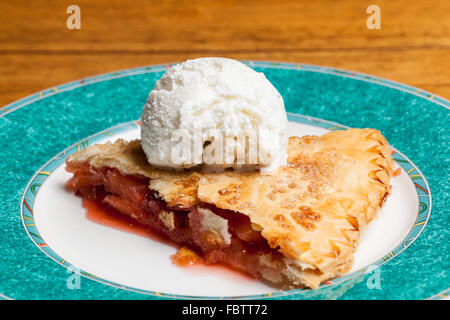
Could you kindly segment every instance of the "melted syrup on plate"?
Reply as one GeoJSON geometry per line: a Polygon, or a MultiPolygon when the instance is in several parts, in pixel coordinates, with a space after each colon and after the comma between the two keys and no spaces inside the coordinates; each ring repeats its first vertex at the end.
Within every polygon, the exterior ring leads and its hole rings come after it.
{"type": "Polygon", "coordinates": [[[177,246],[152,230],[131,218],[118,212],[118,211],[100,202],[91,200],[83,199],[82,204],[86,211],[86,215],[87,219],[98,224],[147,238],[178,248],[177,246]]]}
{"type": "Polygon", "coordinates": [[[193,275],[198,274],[212,273],[217,275],[224,276],[233,281],[241,282],[244,281],[257,281],[256,279],[238,270],[235,270],[229,267],[218,264],[206,264],[203,258],[194,251],[186,247],[178,245],[168,240],[164,237],[151,229],[143,225],[129,217],[120,213],[116,210],[97,201],[83,199],[82,204],[86,211],[86,217],[91,221],[101,225],[116,229],[121,231],[130,233],[162,243],[177,249],[177,252],[171,256],[171,260],[174,265],[181,267],[186,271],[193,275]]]}

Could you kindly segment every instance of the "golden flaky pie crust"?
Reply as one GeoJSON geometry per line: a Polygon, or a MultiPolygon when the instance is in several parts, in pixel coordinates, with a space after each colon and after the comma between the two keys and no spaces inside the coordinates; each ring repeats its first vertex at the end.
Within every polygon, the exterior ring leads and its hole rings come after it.
{"type": "Polygon", "coordinates": [[[351,129],[343,131],[334,131],[321,136],[290,137],[288,165],[279,169],[274,175],[262,175],[258,172],[246,173],[227,172],[215,173],[204,173],[189,171],[180,173],[163,171],[149,165],[138,140],[127,142],[119,139],[114,143],[92,146],[69,157],[68,162],[72,164],[88,161],[92,167],[114,167],[124,174],[145,176],[151,179],[149,187],[160,195],[170,206],[187,208],[202,203],[210,203],[220,208],[241,212],[249,217],[255,230],[259,230],[272,248],[279,248],[286,258],[286,263],[282,268],[289,268],[300,283],[314,288],[325,280],[347,272],[353,264],[353,256],[360,234],[378,213],[390,191],[389,181],[393,174],[393,162],[389,145],[380,132],[373,129],[351,129]]]}

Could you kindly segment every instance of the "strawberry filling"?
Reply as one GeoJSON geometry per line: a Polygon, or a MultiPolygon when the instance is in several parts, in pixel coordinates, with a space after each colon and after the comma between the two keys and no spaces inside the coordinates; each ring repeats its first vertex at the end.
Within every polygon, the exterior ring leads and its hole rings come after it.
{"type": "Polygon", "coordinates": [[[95,168],[86,163],[80,164],[67,163],[66,171],[73,173],[72,178],[66,183],[67,187],[78,195],[84,198],[101,202],[147,226],[161,233],[178,244],[187,245],[200,254],[205,262],[209,264],[218,263],[226,264],[243,271],[257,278],[267,278],[266,274],[276,274],[276,269],[260,262],[268,255],[272,264],[282,260],[282,256],[277,250],[270,248],[266,241],[259,232],[254,230],[247,216],[237,212],[221,209],[209,204],[204,204],[190,208],[181,209],[168,207],[167,203],[160,198],[157,193],[148,188],[149,178],[121,174],[118,170],[111,168],[95,168]]]}

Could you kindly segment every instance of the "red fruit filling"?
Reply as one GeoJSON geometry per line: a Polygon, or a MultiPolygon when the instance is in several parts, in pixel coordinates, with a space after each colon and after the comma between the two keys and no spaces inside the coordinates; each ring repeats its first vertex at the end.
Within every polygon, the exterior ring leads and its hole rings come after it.
{"type": "Polygon", "coordinates": [[[187,245],[200,254],[207,264],[223,263],[248,273],[257,278],[261,278],[268,274],[273,274],[278,270],[261,262],[263,256],[271,255],[266,261],[271,261],[272,265],[283,258],[279,252],[269,247],[266,240],[261,236],[260,232],[253,230],[249,218],[245,215],[233,211],[221,209],[209,204],[204,204],[187,209],[171,208],[153,191],[148,188],[149,178],[121,174],[118,170],[111,168],[94,168],[86,164],[67,164],[66,171],[73,173],[73,177],[67,182],[67,187],[83,198],[101,202],[134,219],[144,225],[156,230],[178,244],[187,245]],[[215,221],[222,225],[222,229],[216,229],[215,221]],[[205,216],[205,208],[209,213],[205,216]],[[222,219],[226,219],[226,225],[222,219]],[[209,224],[205,226],[207,220],[209,224]]]}

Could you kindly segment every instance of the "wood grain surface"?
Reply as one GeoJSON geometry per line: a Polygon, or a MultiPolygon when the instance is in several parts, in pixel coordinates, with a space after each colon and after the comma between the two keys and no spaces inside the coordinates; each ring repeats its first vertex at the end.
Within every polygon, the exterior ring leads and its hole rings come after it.
{"type": "Polygon", "coordinates": [[[444,0],[390,0],[329,0],[299,1],[233,0],[215,1],[191,0],[165,1],[111,0],[107,1],[71,0],[46,0],[38,1],[0,0],[0,106],[45,88],[88,76],[120,69],[167,62],[174,62],[202,56],[223,56],[238,59],[284,61],[323,65],[368,73],[416,86],[450,99],[450,0],[444,0]],[[66,7],[76,3],[81,9],[81,30],[66,29],[66,7]],[[366,26],[368,4],[377,4],[381,9],[381,30],[369,30],[366,26]]]}

